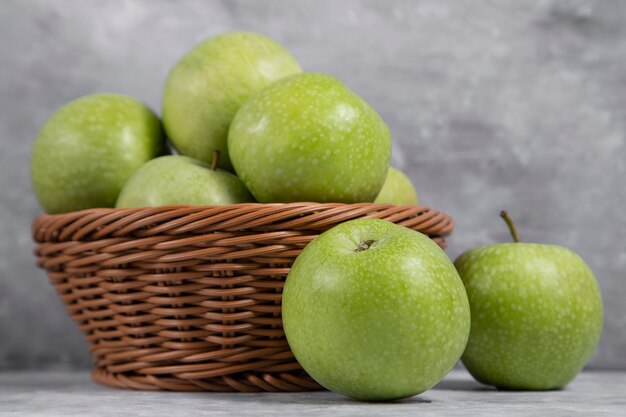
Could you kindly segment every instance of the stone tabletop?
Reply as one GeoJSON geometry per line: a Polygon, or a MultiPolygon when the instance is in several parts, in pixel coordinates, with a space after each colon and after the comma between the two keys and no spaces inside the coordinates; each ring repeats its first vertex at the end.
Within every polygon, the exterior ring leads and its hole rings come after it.
{"type": "Polygon", "coordinates": [[[359,402],[328,392],[298,393],[273,393],[251,394],[143,392],[109,388],[92,383],[87,372],[0,372],[0,416],[89,416],[94,417],[111,415],[154,416],[295,416],[299,417],[325,415],[337,417],[359,415],[392,417],[417,415],[422,416],[571,416],[576,415],[595,416],[626,416],[626,372],[584,372],[564,390],[544,392],[513,392],[499,391],[476,383],[464,370],[455,370],[434,388],[416,397],[391,403],[367,403],[359,402]]]}

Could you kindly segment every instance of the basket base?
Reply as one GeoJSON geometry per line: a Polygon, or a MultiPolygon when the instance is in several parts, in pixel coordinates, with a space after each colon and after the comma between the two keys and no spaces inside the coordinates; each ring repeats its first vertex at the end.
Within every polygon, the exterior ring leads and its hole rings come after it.
{"type": "Polygon", "coordinates": [[[172,375],[166,376],[143,375],[134,373],[112,373],[102,368],[93,368],[91,375],[93,381],[109,386],[119,388],[156,391],[157,390],[193,392],[288,392],[316,391],[325,389],[303,373],[294,374],[290,373],[271,374],[265,373],[245,373],[205,379],[183,379],[172,375]]]}

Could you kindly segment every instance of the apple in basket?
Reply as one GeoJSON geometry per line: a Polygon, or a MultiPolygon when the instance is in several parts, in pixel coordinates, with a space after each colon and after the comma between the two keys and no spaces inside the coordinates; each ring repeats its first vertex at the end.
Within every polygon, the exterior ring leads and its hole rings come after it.
{"type": "Polygon", "coordinates": [[[142,103],[132,98],[117,94],[95,94],[74,100],[57,110],[46,122],[37,136],[32,152],[31,169],[33,187],[40,203],[47,213],[59,213],[95,207],[113,207],[122,187],[129,177],[145,162],[164,152],[165,142],[160,123],[156,115],[142,103]]]}
{"type": "Polygon", "coordinates": [[[142,207],[172,205],[225,205],[255,201],[240,179],[230,172],[217,168],[220,153],[216,150],[212,166],[185,156],[175,155],[163,156],[150,161],[137,170],[124,186],[116,203],[116,207],[142,207]]]}
{"type": "Polygon", "coordinates": [[[162,108],[164,129],[174,146],[182,154],[209,163],[214,149],[221,151],[220,168],[232,170],[226,144],[229,125],[238,108],[255,92],[285,76],[301,72],[300,67],[293,56],[280,45],[263,35],[247,32],[230,32],[213,37],[202,42],[181,58],[171,71],[165,85],[162,108]]]}
{"type": "Polygon", "coordinates": [[[448,256],[427,236],[407,228],[377,219],[359,219],[343,223],[325,232],[311,242],[297,258],[287,277],[283,294],[282,309],[284,329],[290,346],[297,360],[309,374],[323,386],[338,393],[365,400],[391,400],[419,394],[434,385],[455,366],[465,347],[470,328],[470,312],[466,293],[458,274],[448,256]]]}
{"type": "Polygon", "coordinates": [[[480,382],[506,389],[541,390],[562,388],[578,374],[597,346],[602,331],[603,317],[602,299],[596,280],[585,262],[574,252],[561,246],[519,242],[515,228],[504,211],[502,215],[510,226],[515,242],[487,245],[467,251],[456,260],[455,264],[466,287],[471,309],[471,332],[466,350],[462,359],[469,372],[480,382]]]}
{"type": "Polygon", "coordinates": [[[324,74],[304,73],[284,78],[255,94],[239,109],[230,127],[228,139],[228,150],[235,170],[257,201],[265,203],[303,201],[356,203],[374,201],[382,186],[388,171],[391,147],[389,131],[385,123],[372,108],[337,79],[324,74]]]}
{"type": "Polygon", "coordinates": [[[402,205],[418,205],[418,197],[414,187],[410,179],[401,171],[393,167],[390,167],[382,188],[375,200],[374,203],[402,205]]]}

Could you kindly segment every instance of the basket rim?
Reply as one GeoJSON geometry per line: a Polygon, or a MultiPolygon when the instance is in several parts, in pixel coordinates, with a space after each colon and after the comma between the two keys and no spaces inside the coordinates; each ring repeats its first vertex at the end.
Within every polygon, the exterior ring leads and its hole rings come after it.
{"type": "Polygon", "coordinates": [[[343,222],[360,218],[379,218],[421,232],[434,240],[443,248],[448,247],[445,238],[451,234],[455,226],[453,218],[447,214],[424,205],[417,206],[368,203],[319,203],[300,202],[296,203],[245,203],[221,206],[166,206],[139,208],[95,208],[61,214],[43,214],[32,220],[31,239],[38,245],[49,243],[62,244],[102,241],[109,239],[169,239],[199,236],[205,236],[218,232],[240,236],[246,236],[271,233],[296,234],[315,232],[319,234],[343,222]]]}
{"type": "Polygon", "coordinates": [[[130,213],[146,211],[152,211],[157,212],[177,210],[187,210],[194,212],[211,209],[211,210],[228,211],[243,207],[259,208],[312,207],[322,208],[329,207],[378,207],[382,208],[397,207],[417,208],[420,211],[427,211],[432,210],[442,212],[424,204],[414,205],[399,205],[384,203],[346,203],[324,202],[312,202],[304,201],[302,202],[276,203],[260,203],[256,202],[248,203],[239,203],[224,205],[169,205],[138,207],[117,208],[113,207],[97,207],[78,210],[62,213],[42,213],[34,217],[34,220],[47,218],[52,219],[73,216],[83,215],[88,213],[101,212],[111,213],[116,212],[125,212],[130,213]]]}

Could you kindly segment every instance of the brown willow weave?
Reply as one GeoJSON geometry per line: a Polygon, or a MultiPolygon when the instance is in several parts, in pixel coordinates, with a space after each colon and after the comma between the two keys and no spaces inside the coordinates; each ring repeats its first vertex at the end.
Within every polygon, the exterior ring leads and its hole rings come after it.
{"type": "Polygon", "coordinates": [[[146,390],[203,391],[298,391],[321,389],[300,367],[289,348],[281,324],[281,294],[285,278],[294,259],[319,233],[347,220],[368,217],[387,220],[429,234],[440,246],[445,247],[444,237],[452,231],[454,221],[445,214],[426,207],[359,204],[290,203],[286,204],[244,204],[204,207],[162,207],[135,209],[93,209],[59,215],[42,215],[33,223],[33,237],[38,244],[35,250],[38,265],[46,270],[62,301],[90,343],[95,365],[92,378],[107,385],[146,390]]]}

